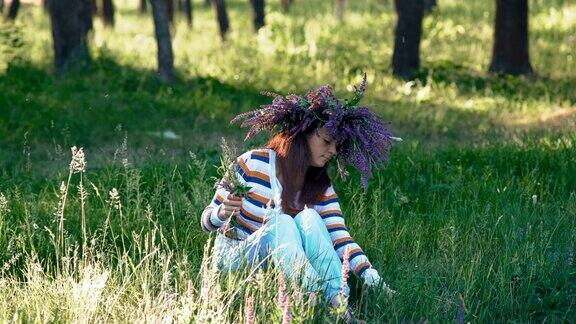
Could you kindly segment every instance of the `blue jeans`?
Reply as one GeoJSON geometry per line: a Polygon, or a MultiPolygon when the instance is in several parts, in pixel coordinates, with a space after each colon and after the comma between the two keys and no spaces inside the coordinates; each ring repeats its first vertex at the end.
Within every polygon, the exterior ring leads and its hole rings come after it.
{"type": "MultiPolygon", "coordinates": [[[[245,240],[239,242],[233,247],[220,247],[222,256],[217,262],[220,269],[237,270],[243,263],[253,267],[265,265],[269,259],[283,272],[286,277],[293,280],[301,278],[304,288],[310,291],[316,291],[322,288],[329,301],[342,290],[342,264],[334,248],[327,229],[321,217],[314,209],[306,208],[293,218],[289,215],[276,213],[271,216],[270,220],[245,240]]],[[[219,247],[219,240],[229,240],[219,234],[215,246],[216,251],[219,247]]],[[[349,294],[349,289],[346,285],[343,292],[345,296],[349,294]]]]}

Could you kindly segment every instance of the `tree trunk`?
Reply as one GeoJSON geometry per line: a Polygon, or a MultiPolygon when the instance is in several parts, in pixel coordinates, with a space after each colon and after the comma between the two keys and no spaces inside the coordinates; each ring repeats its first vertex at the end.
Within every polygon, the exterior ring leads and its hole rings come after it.
{"type": "Polygon", "coordinates": [[[262,27],[265,25],[265,0],[250,0],[252,6],[253,12],[253,26],[255,31],[257,31],[262,27]]]}
{"type": "Polygon", "coordinates": [[[228,33],[230,29],[230,27],[226,6],[225,0],[212,0],[214,1],[214,5],[219,26],[220,33],[222,41],[225,41],[228,33]]]}
{"type": "Polygon", "coordinates": [[[395,0],[395,7],[398,17],[395,33],[395,41],[392,62],[394,75],[399,76],[404,79],[412,79],[420,67],[419,51],[422,29],[423,12],[424,12],[423,0],[395,0]]]}
{"type": "Polygon", "coordinates": [[[345,1],[346,0],[335,0],[335,16],[336,16],[338,20],[343,21],[344,19],[345,1]]]}
{"type": "Polygon", "coordinates": [[[205,2],[204,2],[206,7],[210,7],[212,3],[212,0],[205,0],[205,2]]]}
{"type": "Polygon", "coordinates": [[[140,13],[143,14],[147,11],[147,8],[148,0],[140,0],[140,5],[139,10],[140,8],[140,13]]]}
{"type": "Polygon", "coordinates": [[[12,1],[9,7],[7,18],[10,20],[15,20],[17,16],[20,6],[20,0],[12,0],[12,1]]]}
{"type": "Polygon", "coordinates": [[[191,0],[183,0],[181,4],[182,4],[182,11],[186,19],[189,26],[193,25],[192,24],[192,11],[193,9],[191,0]]]}
{"type": "MultiPolygon", "coordinates": [[[[97,0],[90,0],[90,11],[93,16],[97,15],[98,11],[98,9],[97,0]]],[[[47,1],[49,0],[44,0],[47,1]]]]}
{"type": "Polygon", "coordinates": [[[288,12],[291,5],[293,1],[291,0],[281,0],[281,4],[284,12],[288,12]]]}
{"type": "Polygon", "coordinates": [[[496,0],[496,15],[495,24],[494,41],[491,64],[489,68],[489,72],[517,75],[533,73],[529,58],[528,29],[528,0],[496,0]]]}
{"type": "Polygon", "coordinates": [[[0,0],[0,13],[3,13],[4,8],[5,4],[4,0],[0,0]]]}
{"type": "Polygon", "coordinates": [[[113,0],[102,0],[102,16],[103,22],[105,26],[114,26],[114,11],[115,13],[114,7],[113,0]]]}
{"type": "Polygon", "coordinates": [[[158,74],[160,79],[165,82],[170,82],[174,81],[173,53],[172,48],[170,30],[166,4],[165,0],[150,0],[151,3],[157,43],[158,74]]]}
{"type": "Polygon", "coordinates": [[[62,71],[73,65],[81,63],[88,63],[90,59],[88,47],[87,33],[92,27],[92,18],[89,0],[51,0],[48,4],[52,30],[55,61],[55,67],[57,72],[62,71]]]}
{"type": "Polygon", "coordinates": [[[172,24],[174,20],[174,0],[164,0],[165,2],[165,6],[168,20],[170,24],[172,24]]]}
{"type": "Polygon", "coordinates": [[[427,14],[429,13],[437,7],[437,0],[424,0],[424,13],[427,14]]]}

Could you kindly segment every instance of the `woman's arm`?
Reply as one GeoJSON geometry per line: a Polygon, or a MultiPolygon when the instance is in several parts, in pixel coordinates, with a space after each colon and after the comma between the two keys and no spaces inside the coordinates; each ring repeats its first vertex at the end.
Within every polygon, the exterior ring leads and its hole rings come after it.
{"type": "Polygon", "coordinates": [[[337,194],[334,190],[333,186],[330,186],[320,200],[314,207],[322,218],[328,230],[331,239],[338,256],[342,260],[346,248],[350,249],[350,267],[357,275],[361,276],[366,270],[371,268],[372,266],[367,257],[359,245],[353,239],[348,231],[340,206],[337,194]]]}

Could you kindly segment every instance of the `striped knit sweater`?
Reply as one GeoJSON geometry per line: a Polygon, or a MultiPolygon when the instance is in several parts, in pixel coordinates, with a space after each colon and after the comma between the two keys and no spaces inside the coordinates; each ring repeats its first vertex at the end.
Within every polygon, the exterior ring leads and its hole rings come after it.
{"type": "MultiPolygon", "coordinates": [[[[276,177],[276,151],[269,149],[259,149],[246,152],[237,159],[239,167],[237,171],[237,175],[241,182],[251,188],[248,194],[243,198],[239,217],[236,218],[237,224],[236,231],[240,239],[244,239],[262,226],[267,205],[269,201],[274,209],[273,192],[281,193],[280,183],[276,177]]],[[[347,229],[339,203],[337,195],[331,184],[315,206],[309,206],[317,211],[325,223],[338,256],[342,260],[344,252],[347,246],[350,250],[350,268],[359,275],[372,266],[360,246],[352,238],[347,229]]],[[[207,232],[219,230],[226,222],[219,219],[217,215],[220,206],[229,192],[222,188],[218,188],[211,202],[202,213],[201,221],[202,229],[207,232]]]]}

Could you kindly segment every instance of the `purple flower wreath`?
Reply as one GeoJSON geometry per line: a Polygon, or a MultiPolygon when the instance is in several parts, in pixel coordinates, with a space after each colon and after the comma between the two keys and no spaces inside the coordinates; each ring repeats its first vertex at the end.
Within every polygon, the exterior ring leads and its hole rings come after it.
{"type": "Polygon", "coordinates": [[[276,128],[279,132],[287,132],[291,137],[307,131],[313,127],[317,129],[323,126],[329,130],[332,136],[338,140],[337,159],[338,170],[342,178],[346,177],[345,165],[350,165],[356,168],[361,174],[362,185],[367,188],[369,180],[372,174],[372,166],[387,160],[394,139],[385,122],[366,107],[357,105],[366,93],[366,75],[365,73],[360,87],[355,86],[354,96],[350,99],[344,100],[337,98],[329,85],[325,85],[302,96],[292,94],[284,96],[269,92],[262,93],[274,98],[271,104],[263,105],[258,109],[237,115],[230,123],[242,121],[241,127],[251,127],[245,139],[250,139],[263,130],[272,131],[276,128]]]}

